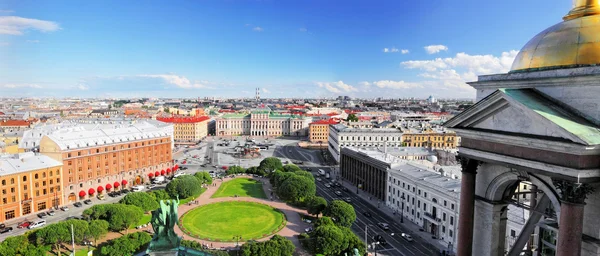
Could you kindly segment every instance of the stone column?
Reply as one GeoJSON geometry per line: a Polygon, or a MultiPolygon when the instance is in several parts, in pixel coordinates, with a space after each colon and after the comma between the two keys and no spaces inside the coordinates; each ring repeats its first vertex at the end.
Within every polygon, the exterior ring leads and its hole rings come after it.
{"type": "Polygon", "coordinates": [[[475,191],[476,172],[479,162],[473,159],[461,158],[462,175],[460,199],[460,209],[458,222],[458,244],[457,248],[458,256],[468,256],[472,255],[473,241],[473,223],[474,213],[475,191]]]}
{"type": "Polygon", "coordinates": [[[475,203],[475,213],[473,234],[477,239],[477,246],[473,246],[473,255],[480,255],[501,256],[505,256],[505,245],[507,217],[507,204],[503,203],[487,202],[478,199],[475,203]]]}
{"type": "Polygon", "coordinates": [[[555,187],[560,191],[561,197],[561,212],[559,222],[559,227],[557,247],[557,256],[577,256],[581,255],[581,248],[583,228],[584,208],[586,196],[594,190],[587,184],[578,183],[562,180],[553,180],[555,187]]]}

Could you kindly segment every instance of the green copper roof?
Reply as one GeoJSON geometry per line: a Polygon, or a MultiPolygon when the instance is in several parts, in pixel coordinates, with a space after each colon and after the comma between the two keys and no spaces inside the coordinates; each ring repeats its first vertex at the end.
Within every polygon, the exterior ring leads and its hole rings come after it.
{"type": "Polygon", "coordinates": [[[224,118],[242,118],[250,116],[248,115],[250,114],[242,113],[235,113],[233,114],[225,114],[221,117],[224,118]]]}
{"type": "Polygon", "coordinates": [[[501,92],[553,123],[590,145],[595,145],[600,144],[600,129],[595,125],[577,114],[558,105],[531,89],[499,89],[501,92]]]}

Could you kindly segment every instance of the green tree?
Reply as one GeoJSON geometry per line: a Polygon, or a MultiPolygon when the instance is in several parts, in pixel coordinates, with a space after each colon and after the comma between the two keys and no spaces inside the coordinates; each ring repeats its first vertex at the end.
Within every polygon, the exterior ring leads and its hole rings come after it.
{"type": "Polygon", "coordinates": [[[233,166],[231,166],[227,169],[226,174],[229,175],[236,174],[245,173],[246,170],[243,167],[235,165],[233,166]]]}
{"type": "Polygon", "coordinates": [[[203,184],[212,184],[213,180],[209,173],[205,171],[201,171],[203,172],[197,172],[193,175],[203,184]]]}
{"type": "Polygon", "coordinates": [[[30,244],[28,239],[26,235],[21,235],[17,236],[10,236],[0,243],[0,255],[15,255],[20,254],[26,251],[27,251],[27,248],[30,244]]]}
{"type": "MultiPolygon", "coordinates": [[[[277,188],[278,195],[283,199],[287,201],[296,202],[303,202],[305,198],[315,195],[316,191],[316,186],[314,182],[308,178],[303,176],[296,175],[292,173],[291,176],[287,179],[280,185],[277,188]]],[[[288,174],[287,172],[283,174],[288,174]]]]}
{"type": "Polygon", "coordinates": [[[97,240],[105,236],[108,232],[109,224],[107,221],[103,220],[91,220],[89,224],[88,229],[88,233],[94,240],[94,244],[97,244],[97,240]]]}
{"type": "Polygon", "coordinates": [[[329,217],[325,216],[324,217],[317,219],[314,224],[313,226],[316,230],[317,227],[329,225],[335,225],[334,221],[329,217]]]}
{"type": "Polygon", "coordinates": [[[95,205],[88,209],[84,210],[84,215],[88,216],[92,219],[99,219],[106,220],[109,224],[109,229],[113,231],[120,231],[126,229],[130,226],[138,221],[142,218],[143,214],[143,210],[139,207],[134,205],[116,204],[102,204],[98,205],[95,205]]]}
{"type": "Polygon", "coordinates": [[[356,214],[352,205],[340,200],[333,200],[327,207],[324,212],[324,214],[334,219],[337,224],[341,226],[350,227],[356,219],[356,214]]]}
{"type": "Polygon", "coordinates": [[[166,190],[172,198],[176,198],[177,196],[181,199],[187,198],[191,196],[196,195],[200,193],[202,189],[200,181],[194,176],[188,175],[183,175],[173,180],[166,186],[166,190]]]}
{"type": "Polygon", "coordinates": [[[276,157],[267,157],[260,162],[259,167],[261,169],[265,171],[266,172],[271,172],[276,170],[282,168],[282,164],[280,159],[276,157]]]}
{"type": "Polygon", "coordinates": [[[130,205],[134,205],[140,207],[144,212],[148,212],[157,209],[159,206],[158,202],[148,193],[144,192],[131,192],[133,193],[129,193],[119,201],[122,204],[130,205]]]}
{"type": "Polygon", "coordinates": [[[276,171],[274,174],[272,185],[275,187],[279,187],[280,186],[288,179],[296,175],[293,173],[284,172],[280,172],[276,171]]]}
{"type": "Polygon", "coordinates": [[[253,241],[249,241],[243,245],[240,250],[243,256],[260,256],[267,255],[288,256],[292,256],[295,250],[295,247],[291,241],[279,235],[275,235],[270,239],[266,241],[262,242],[253,241]]]}
{"type": "Polygon", "coordinates": [[[76,219],[72,219],[70,220],[62,221],[61,223],[65,225],[68,232],[70,235],[70,231],[71,225],[73,225],[73,229],[75,241],[77,243],[82,243],[85,238],[85,237],[88,232],[88,221],[76,219]]]}
{"type": "Polygon", "coordinates": [[[55,247],[55,251],[58,252],[59,256],[61,255],[60,249],[61,243],[71,240],[71,235],[69,229],[65,223],[56,223],[48,225],[41,229],[37,230],[35,234],[36,240],[36,244],[41,245],[51,245],[55,247]]]}
{"type": "Polygon", "coordinates": [[[155,190],[147,192],[150,195],[155,199],[155,201],[159,202],[162,200],[167,200],[171,199],[171,198],[168,192],[164,189],[158,189],[160,190],[155,190]]]}
{"type": "Polygon", "coordinates": [[[325,210],[327,206],[327,202],[323,197],[317,196],[313,196],[308,200],[307,205],[307,209],[308,213],[314,215],[318,216],[320,214],[325,210]]]}
{"type": "Polygon", "coordinates": [[[295,174],[299,176],[301,176],[305,177],[309,179],[314,183],[315,179],[313,175],[309,172],[302,170],[293,172],[295,174]]]}
{"type": "Polygon", "coordinates": [[[262,176],[266,175],[265,171],[255,166],[253,167],[251,167],[246,169],[246,173],[251,174],[255,174],[261,176],[262,176]]]}
{"type": "Polygon", "coordinates": [[[311,237],[314,238],[314,247],[315,253],[319,253],[325,255],[339,255],[343,250],[347,248],[348,243],[345,239],[346,237],[340,228],[334,225],[324,225],[326,226],[321,226],[315,229],[311,237]]]}
{"type": "Polygon", "coordinates": [[[170,113],[170,111],[168,107],[166,107],[163,109],[165,113],[170,113]]]}
{"type": "Polygon", "coordinates": [[[341,254],[346,253],[348,254],[346,255],[351,255],[353,254],[353,250],[354,248],[358,249],[360,255],[365,255],[366,253],[366,245],[350,228],[344,227],[340,227],[340,229],[344,235],[348,245],[347,245],[346,249],[343,249],[341,254]]]}
{"type": "Polygon", "coordinates": [[[358,117],[354,114],[349,114],[347,118],[346,117],[346,121],[351,122],[355,122],[359,121],[358,117]]]}
{"type": "Polygon", "coordinates": [[[289,172],[304,171],[301,168],[294,164],[286,164],[280,169],[284,172],[289,172]]]}
{"type": "Polygon", "coordinates": [[[106,244],[100,248],[100,255],[132,255],[137,252],[141,250],[152,238],[148,233],[144,232],[138,232],[129,234],[110,241],[106,244]]]}

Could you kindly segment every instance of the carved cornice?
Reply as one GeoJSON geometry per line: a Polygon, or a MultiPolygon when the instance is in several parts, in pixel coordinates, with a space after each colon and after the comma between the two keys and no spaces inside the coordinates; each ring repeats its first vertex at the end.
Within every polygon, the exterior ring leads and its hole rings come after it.
{"type": "Polygon", "coordinates": [[[463,156],[457,156],[457,161],[459,161],[461,165],[462,172],[465,173],[471,173],[476,174],[477,169],[481,162],[477,160],[468,158],[463,156]]]}
{"type": "Polygon", "coordinates": [[[553,183],[556,188],[560,191],[561,197],[561,201],[576,204],[584,204],[587,197],[587,195],[591,194],[595,189],[588,184],[569,181],[558,179],[553,179],[553,183]]]}

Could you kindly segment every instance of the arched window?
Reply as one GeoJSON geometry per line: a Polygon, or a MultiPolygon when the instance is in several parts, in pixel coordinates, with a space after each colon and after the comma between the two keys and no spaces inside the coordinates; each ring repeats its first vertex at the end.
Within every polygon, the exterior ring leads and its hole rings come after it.
{"type": "Polygon", "coordinates": [[[5,184],[6,186],[6,180],[2,180],[1,184],[4,186],[5,184]]]}
{"type": "Polygon", "coordinates": [[[42,178],[46,178],[46,173],[44,171],[42,174],[42,178]]]}
{"type": "Polygon", "coordinates": [[[35,180],[36,179],[38,179],[38,177],[39,177],[37,173],[34,175],[35,180]]]}
{"type": "Polygon", "coordinates": [[[26,182],[27,180],[27,176],[23,176],[23,179],[22,177],[23,182],[26,182]]]}
{"type": "Polygon", "coordinates": [[[11,178],[11,184],[14,184],[15,181],[14,178],[11,178]]]}

